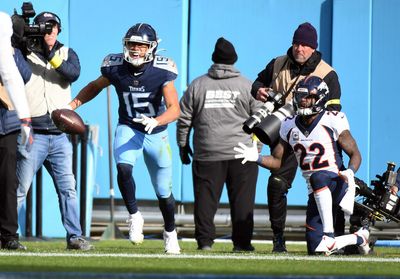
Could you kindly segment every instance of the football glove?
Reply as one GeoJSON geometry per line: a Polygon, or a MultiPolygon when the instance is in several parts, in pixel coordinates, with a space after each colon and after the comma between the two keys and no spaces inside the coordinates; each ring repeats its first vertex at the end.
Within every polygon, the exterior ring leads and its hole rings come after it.
{"type": "Polygon", "coordinates": [[[343,171],[339,171],[339,176],[347,183],[351,182],[351,180],[354,184],[355,183],[354,180],[354,173],[352,169],[347,169],[343,171]]]}
{"type": "Polygon", "coordinates": [[[21,143],[23,147],[24,145],[26,149],[29,153],[31,149],[33,142],[33,130],[31,124],[31,119],[29,118],[23,118],[25,119],[21,119],[21,143]]]}
{"type": "Polygon", "coordinates": [[[243,158],[242,162],[240,163],[244,164],[247,162],[256,162],[259,158],[259,154],[257,146],[257,141],[255,140],[253,140],[252,145],[251,147],[248,147],[239,141],[238,146],[234,147],[234,152],[235,150],[238,154],[234,155],[236,159],[243,158]]]}
{"type": "Polygon", "coordinates": [[[354,201],[356,189],[356,185],[354,177],[354,173],[352,169],[347,169],[339,172],[339,176],[348,184],[348,188],[343,198],[342,199],[339,204],[342,209],[342,211],[349,215],[353,214],[354,206],[354,201]]]}
{"type": "Polygon", "coordinates": [[[142,118],[134,118],[133,120],[134,122],[143,124],[145,127],[145,131],[149,134],[151,134],[154,128],[158,126],[159,123],[155,118],[151,117],[147,117],[146,115],[142,114],[139,116],[142,118]]]}

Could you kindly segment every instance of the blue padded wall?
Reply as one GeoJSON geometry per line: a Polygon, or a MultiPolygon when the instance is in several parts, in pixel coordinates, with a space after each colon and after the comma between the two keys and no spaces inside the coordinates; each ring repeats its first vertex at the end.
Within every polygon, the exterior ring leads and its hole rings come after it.
{"type": "MultiPolygon", "coordinates": [[[[178,78],[175,82],[178,92],[182,92],[183,88],[186,84],[188,12],[188,1],[173,1],[153,0],[144,2],[123,0],[111,2],[81,1],[73,0],[67,1],[61,0],[53,1],[31,1],[37,14],[45,10],[54,12],[61,17],[63,31],[58,40],[74,49],[78,54],[81,64],[81,74],[79,80],[72,85],[72,96],[77,95],[80,89],[100,75],[100,67],[102,60],[107,54],[122,52],[122,39],[128,29],[137,22],[146,22],[153,26],[162,40],[159,46],[160,54],[170,57],[177,63],[179,74],[178,78]]],[[[105,89],[96,99],[77,110],[86,123],[100,126],[98,158],[96,174],[96,186],[91,194],[97,197],[108,198],[109,194],[108,136],[107,127],[107,96],[105,89]]],[[[58,208],[57,198],[52,181],[44,170],[44,201],[46,199],[43,234],[47,236],[62,236],[65,232],[61,225],[59,211],[53,209],[58,208]],[[52,225],[45,223],[50,221],[52,225]]],[[[157,199],[146,168],[142,159],[134,169],[134,174],[137,186],[137,199],[157,199]]],[[[175,137],[176,131],[176,126],[174,122],[168,127],[172,152],[174,157],[173,170],[173,189],[174,195],[179,201],[181,198],[181,170],[175,137]]],[[[0,9],[12,15],[14,7],[20,14],[23,1],[5,0],[0,3],[0,9]]],[[[117,98],[113,88],[111,88],[112,120],[112,132],[113,136],[118,117],[117,112],[117,98]]],[[[115,192],[117,199],[121,197],[116,180],[116,168],[113,163],[113,172],[115,192]]]]}
{"type": "Polygon", "coordinates": [[[371,48],[370,44],[371,36],[371,1],[357,0],[345,1],[347,0],[334,0],[333,19],[333,40],[332,63],[338,73],[342,91],[342,109],[347,115],[350,125],[351,132],[358,144],[363,159],[362,164],[357,176],[366,179],[369,177],[369,160],[370,140],[369,136],[370,130],[370,100],[371,48]],[[354,10],[360,11],[354,14],[354,10]]]}
{"type": "Polygon", "coordinates": [[[371,103],[370,107],[371,123],[370,139],[371,143],[371,147],[369,151],[371,159],[370,162],[371,177],[386,170],[386,163],[393,160],[399,167],[400,161],[400,150],[398,142],[400,137],[398,113],[400,101],[399,85],[399,76],[400,54],[399,56],[400,42],[399,30],[400,22],[400,2],[395,0],[373,0],[372,5],[373,10],[372,17],[371,64],[371,103]]]}
{"type": "MultiPolygon", "coordinates": [[[[190,7],[189,64],[188,72],[189,82],[198,76],[204,74],[212,64],[211,57],[216,40],[221,36],[231,41],[235,46],[238,56],[236,66],[249,80],[255,80],[259,72],[264,69],[267,63],[273,58],[284,54],[291,45],[293,33],[300,23],[308,21],[316,27],[319,37],[319,47],[329,62],[331,55],[331,41],[332,1],[317,0],[307,1],[306,5],[301,1],[284,0],[278,1],[270,0],[236,1],[222,0],[218,1],[206,0],[192,0],[190,7]]],[[[295,205],[306,204],[307,194],[306,185],[299,171],[288,197],[288,203],[295,205]]],[[[260,168],[257,190],[256,202],[260,204],[266,204],[266,186],[270,171],[260,168]]],[[[182,197],[185,202],[193,200],[191,173],[191,168],[184,166],[183,171],[183,193],[182,197]]],[[[227,202],[227,197],[224,191],[222,202],[227,202]]],[[[268,153],[270,148],[264,147],[264,153],[268,153]]]]}
{"type": "MultiPolygon", "coordinates": [[[[257,75],[273,57],[285,54],[291,43],[293,32],[301,22],[309,21],[316,27],[319,38],[319,49],[323,54],[323,58],[337,70],[342,88],[342,104],[350,122],[352,134],[357,141],[364,160],[357,175],[366,181],[374,178],[375,174],[383,172],[388,161],[399,163],[400,149],[395,146],[398,136],[396,111],[400,96],[397,92],[397,66],[400,61],[398,53],[400,42],[397,30],[399,25],[400,1],[396,0],[245,0],[150,0],[145,2],[133,0],[100,1],[56,0],[31,1],[38,12],[49,10],[59,14],[63,23],[63,30],[59,37],[60,41],[74,48],[80,57],[82,72],[78,81],[73,84],[73,97],[86,84],[100,75],[99,67],[106,54],[122,52],[122,38],[129,27],[138,22],[147,22],[154,26],[162,40],[159,49],[167,49],[162,54],[174,59],[178,66],[179,74],[176,85],[180,97],[192,80],[207,71],[211,64],[211,55],[217,38],[223,36],[235,45],[239,57],[236,67],[250,80],[256,79],[257,75]]],[[[107,100],[105,90],[96,99],[80,108],[78,112],[86,122],[100,127],[98,156],[94,197],[104,198],[109,196],[108,148],[107,129],[107,100]]],[[[174,159],[173,172],[173,192],[178,201],[193,202],[191,170],[190,166],[181,166],[175,138],[176,123],[169,125],[170,141],[174,159]]],[[[141,199],[156,199],[143,160],[139,160],[134,172],[138,192],[137,197],[141,199]]],[[[299,171],[287,198],[290,205],[305,205],[307,198],[305,183],[299,171]]],[[[269,171],[260,168],[256,200],[258,204],[266,204],[266,187],[269,171]]],[[[51,209],[58,208],[56,195],[49,178],[45,177],[45,199],[51,209]]],[[[0,9],[12,14],[14,7],[19,12],[23,1],[3,0],[0,4],[0,9]]],[[[54,227],[60,226],[58,211],[53,209],[51,219],[55,225],[46,225],[45,233],[51,235],[54,227]]],[[[112,134],[117,120],[117,98],[112,88],[112,134]]],[[[116,182],[116,167],[112,165],[116,198],[121,197],[116,182]]],[[[221,202],[228,202],[225,191],[221,202]]],[[[268,147],[264,147],[264,153],[269,153],[268,147]]]]}

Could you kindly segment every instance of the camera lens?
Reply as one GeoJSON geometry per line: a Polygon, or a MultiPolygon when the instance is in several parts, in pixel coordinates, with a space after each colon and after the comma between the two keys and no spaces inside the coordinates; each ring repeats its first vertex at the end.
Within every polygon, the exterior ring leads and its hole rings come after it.
{"type": "Polygon", "coordinates": [[[252,133],[254,128],[257,124],[261,123],[263,119],[269,115],[274,109],[274,104],[271,102],[266,102],[261,108],[248,119],[244,122],[242,129],[248,134],[252,133]]]}
{"type": "Polygon", "coordinates": [[[253,131],[260,141],[264,143],[269,145],[275,142],[279,139],[279,130],[282,122],[285,118],[294,115],[294,110],[292,104],[287,104],[282,107],[270,115],[264,118],[261,123],[254,127],[253,131]]]}

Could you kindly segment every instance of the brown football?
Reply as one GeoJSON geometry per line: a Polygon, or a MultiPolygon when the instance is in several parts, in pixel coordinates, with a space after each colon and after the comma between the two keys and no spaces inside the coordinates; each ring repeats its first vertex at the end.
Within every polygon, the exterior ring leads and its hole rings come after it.
{"type": "Polygon", "coordinates": [[[81,117],[74,111],[69,109],[56,109],[51,113],[51,117],[54,123],[57,127],[57,128],[66,133],[71,134],[82,134],[85,132],[86,128],[81,117]]]}

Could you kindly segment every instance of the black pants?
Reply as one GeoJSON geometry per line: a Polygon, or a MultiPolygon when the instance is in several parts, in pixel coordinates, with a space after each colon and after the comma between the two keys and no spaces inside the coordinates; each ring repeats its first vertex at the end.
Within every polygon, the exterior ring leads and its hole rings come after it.
{"type": "Polygon", "coordinates": [[[255,199],[256,184],[258,173],[258,166],[254,163],[241,164],[241,159],[236,160],[216,161],[193,161],[192,167],[195,203],[194,204],[195,232],[195,237],[199,247],[213,244],[215,237],[215,229],[214,218],[218,207],[224,184],[226,183],[229,200],[232,223],[232,241],[235,246],[245,246],[250,245],[252,237],[254,225],[254,219],[253,219],[255,199]]]}
{"type": "Polygon", "coordinates": [[[16,174],[16,162],[17,140],[18,132],[14,132],[9,134],[0,136],[0,232],[2,241],[7,241],[15,239],[18,239],[17,231],[18,227],[17,202],[17,197],[16,193],[18,185],[16,174]]]}
{"type": "MultiPolygon", "coordinates": [[[[274,234],[279,234],[284,232],[287,213],[287,194],[293,183],[296,173],[298,164],[295,155],[292,150],[291,150],[283,155],[282,166],[278,171],[271,171],[271,175],[269,179],[267,188],[268,202],[269,216],[272,230],[274,234]],[[285,183],[280,184],[273,183],[273,177],[275,176],[285,183]]],[[[344,234],[345,225],[344,212],[339,208],[334,208],[334,213],[336,216],[336,220],[334,225],[335,229],[335,234],[338,236],[344,234]]],[[[298,185],[306,188],[305,182],[304,185],[298,185]]],[[[273,150],[273,146],[271,146],[271,150],[273,150]]]]}
{"type": "MultiPolygon", "coordinates": [[[[279,170],[275,171],[271,171],[271,175],[268,182],[267,190],[268,202],[269,216],[271,224],[272,229],[274,234],[283,233],[285,226],[287,211],[287,195],[288,191],[291,186],[296,174],[297,168],[297,161],[295,156],[292,151],[285,154],[282,159],[282,166],[279,170]],[[273,183],[274,177],[277,177],[282,183],[273,183]]],[[[271,151],[273,148],[271,146],[271,151]]]]}

